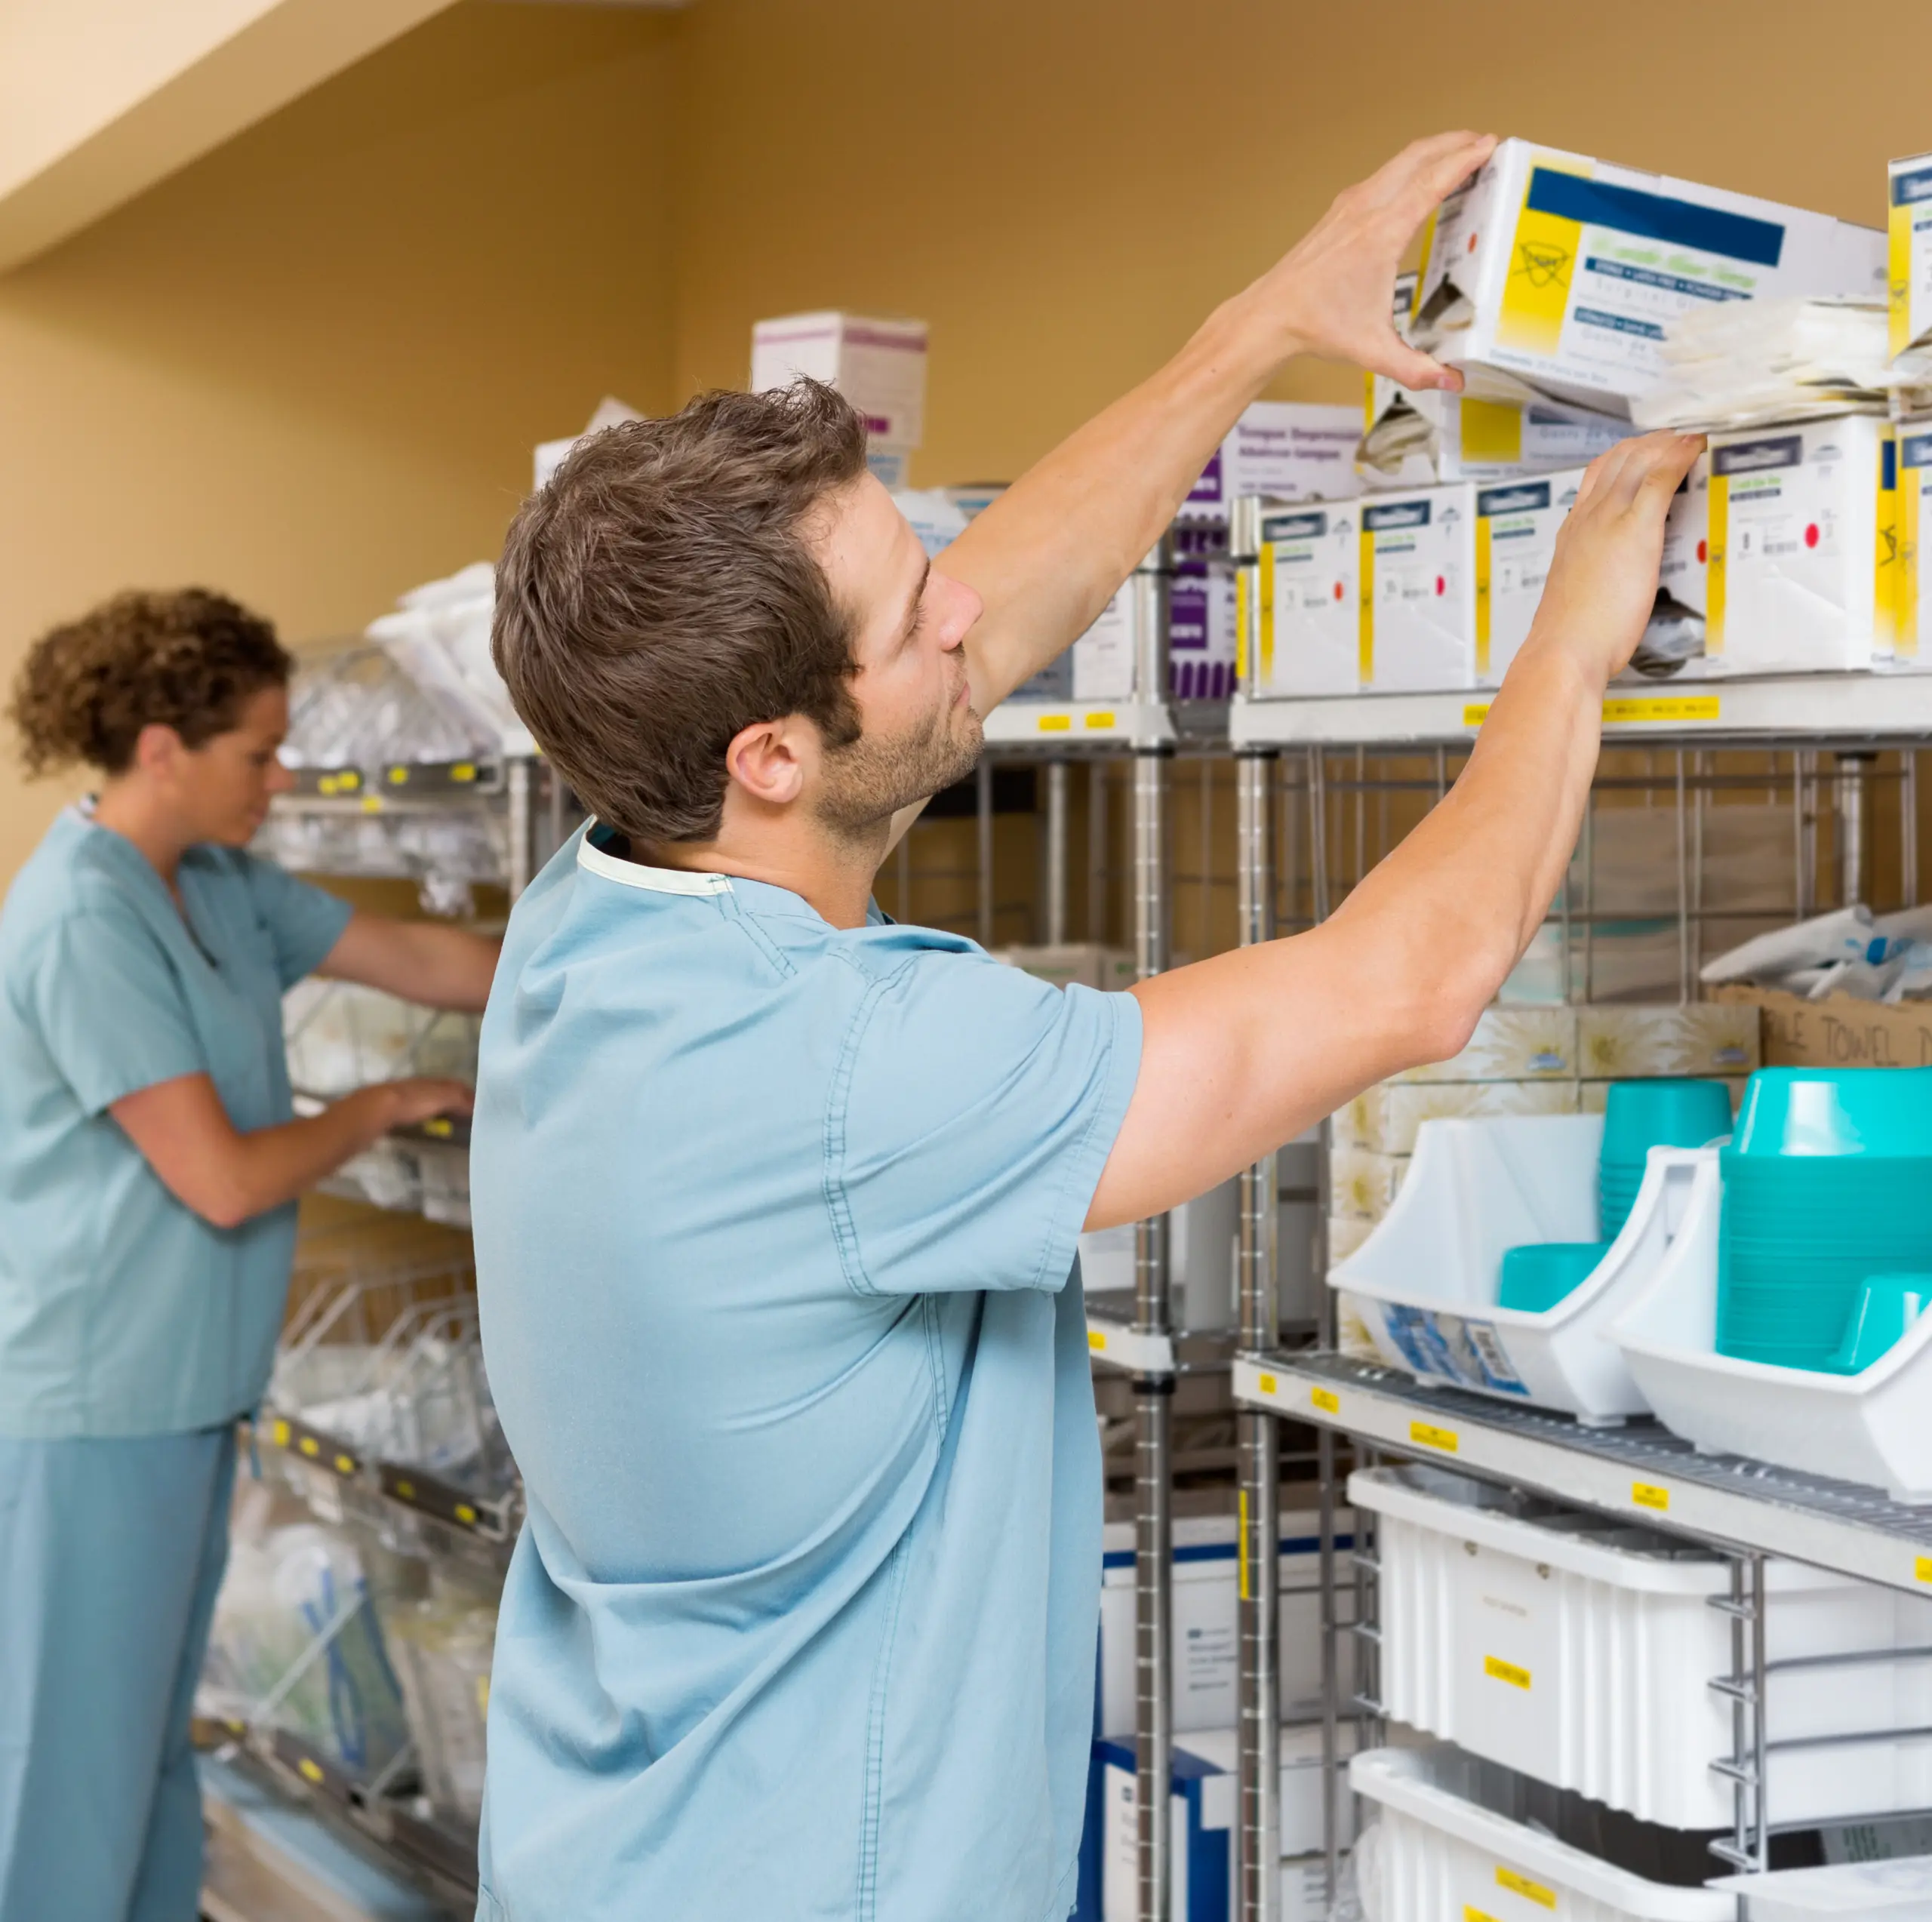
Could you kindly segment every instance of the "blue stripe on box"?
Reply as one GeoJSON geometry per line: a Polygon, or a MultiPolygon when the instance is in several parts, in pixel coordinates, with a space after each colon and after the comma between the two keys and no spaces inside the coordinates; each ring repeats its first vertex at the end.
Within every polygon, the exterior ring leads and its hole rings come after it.
{"type": "MultiPolygon", "coordinates": [[[[1172,1552],[1176,1564],[1235,1560],[1235,1544],[1229,1542],[1177,1547],[1172,1552]]],[[[1283,1554],[1305,1554],[1318,1552],[1320,1544],[1318,1537],[1280,1538],[1278,1551],[1283,1554]]],[[[1135,1562],[1135,1551],[1131,1548],[1104,1551],[1103,1568],[1131,1567],[1135,1562]]],[[[1337,1551],[1352,1550],[1355,1544],[1352,1535],[1340,1534],[1334,1538],[1337,1551]]]]}
{"type": "Polygon", "coordinates": [[[1664,243],[1697,249],[1771,268],[1779,264],[1786,229],[1779,223],[1538,166],[1533,170],[1526,205],[1531,210],[1664,243]]]}

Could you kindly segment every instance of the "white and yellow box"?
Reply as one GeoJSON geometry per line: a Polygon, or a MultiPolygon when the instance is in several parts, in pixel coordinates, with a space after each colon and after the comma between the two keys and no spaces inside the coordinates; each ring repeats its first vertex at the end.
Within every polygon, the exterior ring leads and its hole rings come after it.
{"type": "Polygon", "coordinates": [[[1491,1006],[1481,1013],[1470,1041],[1458,1054],[1443,1062],[1420,1065],[1390,1078],[1397,1084],[1470,1081],[1574,1081],[1577,1078],[1577,1018],[1576,1009],[1564,1005],[1491,1006]]]}
{"type": "Polygon", "coordinates": [[[1337,1154],[1348,1148],[1404,1158],[1414,1155],[1420,1127],[1425,1121],[1438,1119],[1574,1114],[1579,1107],[1577,1084],[1568,1080],[1442,1082],[1394,1081],[1376,1085],[1338,1111],[1333,1121],[1337,1154]]]}
{"type": "Polygon", "coordinates": [[[1893,161],[1888,165],[1887,292],[1889,349],[1894,358],[1923,350],[1932,358],[1932,152],[1893,161]]]}
{"type": "Polygon", "coordinates": [[[1684,1004],[1587,1006],[1577,1010],[1580,1069],[1585,1079],[1596,1081],[1678,1076],[1727,1078],[1754,1073],[1761,1065],[1759,1010],[1754,1006],[1721,1002],[1684,1004]]]}
{"type": "Polygon", "coordinates": [[[1921,527],[1932,521],[1925,509],[1932,494],[1932,420],[1900,423],[1897,429],[1898,467],[1897,502],[1897,549],[1894,646],[1894,663],[1901,666],[1918,666],[1932,659],[1932,609],[1926,608],[1921,549],[1921,527]]]}
{"type": "Polygon", "coordinates": [[[1359,659],[1364,687],[1375,691],[1444,691],[1469,688],[1475,684],[1476,631],[1473,529],[1475,488],[1467,483],[1365,497],[1361,504],[1359,659]]]}
{"type": "Polygon", "coordinates": [[[1477,374],[1471,386],[1505,398],[1531,392],[1620,414],[1660,371],[1660,349],[1669,320],[1712,300],[1812,295],[1882,299],[1886,283],[1886,236],[1877,231],[1749,196],[1511,139],[1504,140],[1468,184],[1444,201],[1429,231],[1411,331],[1417,346],[1477,374]]]}
{"type": "Polygon", "coordinates": [[[1242,663],[1244,681],[1253,694],[1266,697],[1353,694],[1364,684],[1359,503],[1346,501],[1312,503],[1262,517],[1257,570],[1254,660],[1242,663]]]}
{"type": "Polygon", "coordinates": [[[1869,415],[1844,415],[1780,427],[1713,435],[1709,454],[1705,654],[1709,671],[1729,675],[1858,669],[1893,657],[1898,576],[1895,431],[1889,421],[1869,415]]]}
{"type": "Polygon", "coordinates": [[[1491,481],[1583,466],[1635,431],[1627,420],[1547,399],[1512,400],[1403,389],[1385,376],[1368,375],[1365,429],[1355,461],[1355,472],[1371,488],[1421,486],[1460,481],[1491,481]]]}
{"type": "Polygon", "coordinates": [[[1497,687],[1528,634],[1555,555],[1558,534],[1577,499],[1583,470],[1574,469],[1478,488],[1473,533],[1475,592],[1475,674],[1479,685],[1497,687]]]}

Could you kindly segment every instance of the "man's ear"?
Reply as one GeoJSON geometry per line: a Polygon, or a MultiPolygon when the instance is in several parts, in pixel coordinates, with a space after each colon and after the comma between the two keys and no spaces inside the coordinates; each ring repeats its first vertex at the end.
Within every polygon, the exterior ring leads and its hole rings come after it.
{"type": "Polygon", "coordinates": [[[792,715],[749,725],[734,736],[725,750],[728,773],[749,798],[768,807],[783,807],[796,800],[804,790],[811,763],[817,758],[816,731],[801,716],[792,715]]]}

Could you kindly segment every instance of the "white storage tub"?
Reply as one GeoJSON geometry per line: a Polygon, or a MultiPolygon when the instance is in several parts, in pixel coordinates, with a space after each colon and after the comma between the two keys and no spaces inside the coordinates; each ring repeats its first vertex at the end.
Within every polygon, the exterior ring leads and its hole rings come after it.
{"type": "Polygon", "coordinates": [[[1388,1215],[1361,1247],[1329,1272],[1331,1284],[1352,1296],[1384,1362],[1426,1383],[1444,1382],[1503,1399],[1571,1413],[1585,1422],[1610,1422],[1648,1410],[1641,1387],[1607,1333],[1610,1326],[1663,1262],[1681,1214],[1687,1180],[1654,1155],[1629,1220],[1599,1265],[1558,1304],[1540,1313],[1498,1306],[1500,1267],[1506,1250],[1524,1244],[1598,1240],[1598,1169],[1604,1122],[1601,1115],[1432,1120],[1422,1125],[1411,1170],[1388,1215]]]}
{"type": "MultiPolygon", "coordinates": [[[[1731,1669],[1730,1623],[1709,1601],[1729,1591],[1729,1566],[1720,1558],[1636,1526],[1565,1512],[1431,1467],[1359,1471],[1350,1478],[1350,1503],[1378,1517],[1382,1701],[1389,1716],[1521,1773],[1669,1828],[1717,1830],[1734,1819],[1733,1790],[1710,1765],[1733,1754],[1730,1710],[1709,1683],[1731,1669]]],[[[1767,1730],[1772,1742],[1878,1731],[1874,1742],[1773,1750],[1768,1761],[1767,1814],[1779,1825],[1812,1824],[1932,1805],[1932,1739],[1882,1739],[1884,1733],[1932,1725],[1932,1662],[1903,1659],[1773,1671],[1768,1681],[1767,1730]]],[[[1932,1647],[1932,1601],[1780,1560],[1767,1564],[1767,1654],[1770,1661],[1932,1647]]]]}
{"type": "Polygon", "coordinates": [[[1349,1775],[1364,1824],[1376,1816],[1358,1849],[1358,1870],[1367,1922],[1446,1922],[1481,1917],[1489,1922],[1735,1922],[1738,1908],[1732,1895],[1702,1887],[1672,1885],[1586,1852],[1529,1824],[1521,1785],[1502,1770],[1448,1749],[1382,1749],[1360,1754],[1350,1762],[1349,1775]]]}
{"type": "Polygon", "coordinates": [[[1932,1857],[1920,1856],[1725,1877],[1719,1885],[1740,1896],[1742,1922],[1817,1922],[1820,1917],[1875,1917],[1881,1922],[1932,1922],[1932,1857]]]}
{"type": "Polygon", "coordinates": [[[1666,1425],[1707,1453],[1730,1453],[1884,1489],[1896,1499],[1915,1503],[1932,1501],[1932,1425],[1924,1413],[1932,1388],[1932,1315],[1922,1316],[1892,1349],[1856,1376],[1841,1376],[1739,1360],[1716,1352],[1719,1235],[1723,1191],[1721,1164],[1715,1152],[1700,1151],[1690,1157],[1657,1150],[1654,1163],[1690,1164],[1679,1232],[1629,1299],[1620,1304],[1612,1333],[1638,1388],[1666,1425]]]}

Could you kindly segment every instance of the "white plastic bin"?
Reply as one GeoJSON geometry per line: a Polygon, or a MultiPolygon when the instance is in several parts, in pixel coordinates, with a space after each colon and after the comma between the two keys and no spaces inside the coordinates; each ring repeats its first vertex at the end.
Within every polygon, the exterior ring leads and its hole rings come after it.
{"type": "Polygon", "coordinates": [[[1881,1922],[1932,1922],[1932,1857],[1922,1857],[1847,1864],[1727,1877],[1719,1884],[1740,1896],[1743,1922],[1817,1922],[1820,1917],[1875,1917],[1881,1922]]]}
{"type": "MultiPolygon", "coordinates": [[[[1715,1352],[1721,1188],[1721,1162],[1714,1152],[1688,1157],[1681,1229],[1663,1256],[1620,1308],[1612,1332],[1637,1386],[1666,1425],[1706,1453],[1734,1454],[1884,1489],[1897,1499],[1915,1503],[1932,1501],[1932,1424],[1924,1413],[1932,1392],[1932,1315],[1921,1317],[1893,1348],[1856,1376],[1830,1374],[1738,1360],[1715,1352]]],[[[1687,1158],[1660,1151],[1656,1158],[1684,1163],[1687,1158]]]]}
{"type": "MultiPolygon", "coordinates": [[[[1351,1504],[1378,1516],[1383,1701],[1391,1717],[1525,1775],[1672,1828],[1718,1829],[1734,1819],[1733,1791],[1710,1764],[1733,1753],[1730,1707],[1708,1684],[1731,1668],[1730,1623],[1709,1602],[1729,1590],[1728,1566],[1717,1556],[1635,1526],[1571,1513],[1429,1467],[1361,1471],[1350,1478],[1351,1504]]],[[[1878,1733],[1872,1742],[1772,1750],[1767,1787],[1770,1819],[1789,1826],[1932,1805],[1932,1739],[1884,1739],[1884,1733],[1932,1725],[1932,1663],[1908,1659],[1780,1670],[1775,1665],[1797,1658],[1932,1646],[1932,1602],[1783,1561],[1767,1564],[1767,1727],[1773,1744],[1814,1736],[1878,1733]]]]}
{"type": "Polygon", "coordinates": [[[1355,1757],[1349,1771],[1365,1825],[1359,1861],[1366,1922],[1736,1922],[1735,1897],[1704,1887],[1672,1885],[1572,1846],[1528,1822],[1521,1788],[1504,1772],[1447,1749],[1403,1750],[1382,1748],[1355,1757]]]}
{"type": "Polygon", "coordinates": [[[1570,1413],[1587,1422],[1614,1422],[1648,1410],[1640,1386],[1607,1330],[1666,1256],[1681,1214],[1682,1179],[1654,1156],[1628,1221],[1598,1268],[1552,1308],[1537,1313],[1497,1305],[1501,1261],[1508,1249],[1527,1244],[1598,1240],[1598,1170],[1604,1118],[1595,1115],[1434,1120],[1422,1125],[1410,1171],[1387,1216],[1361,1247],[1330,1271],[1330,1284],[1352,1296],[1383,1361],[1427,1383],[1447,1382],[1509,1401],[1570,1413]]]}

